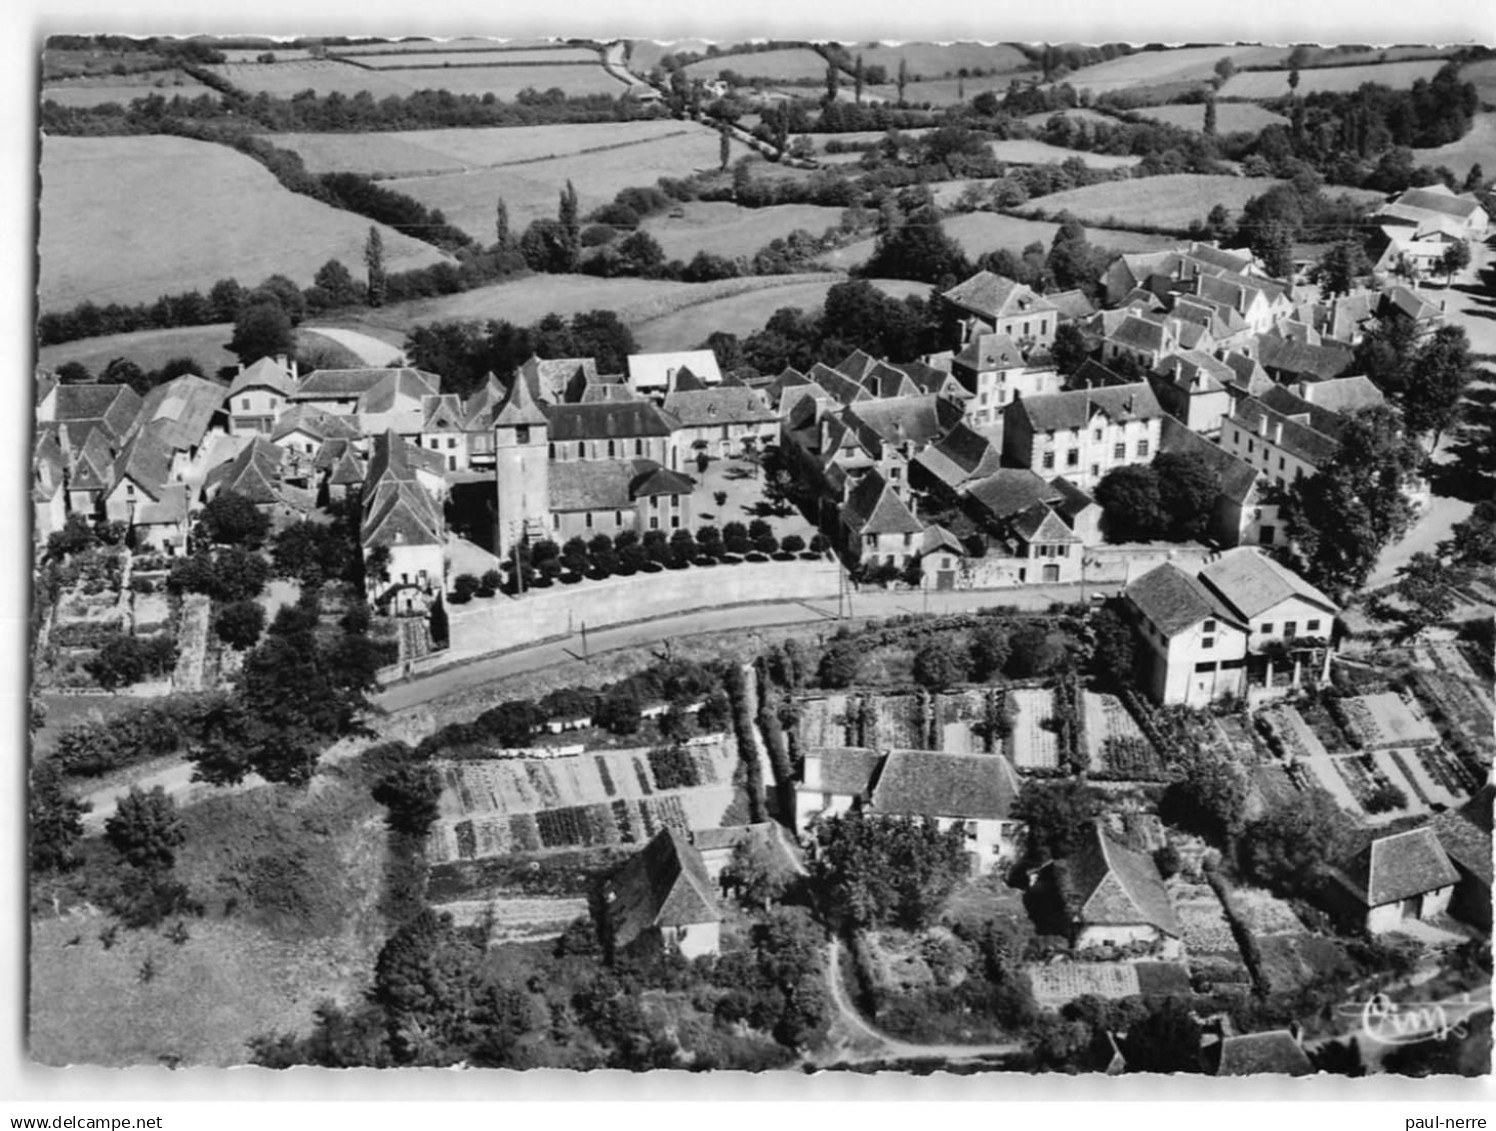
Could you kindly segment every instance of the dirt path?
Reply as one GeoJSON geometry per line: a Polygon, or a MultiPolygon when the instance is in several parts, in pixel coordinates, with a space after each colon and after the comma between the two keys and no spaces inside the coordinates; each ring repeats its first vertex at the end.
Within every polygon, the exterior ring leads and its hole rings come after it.
{"type": "Polygon", "coordinates": [[[1016,1042],[974,1045],[946,1044],[918,1044],[900,1040],[876,1029],[863,1018],[846,995],[840,972],[842,943],[834,938],[827,946],[826,963],[828,990],[843,1031],[839,1040],[834,1041],[830,1056],[820,1058],[815,1062],[824,1065],[878,1061],[939,1059],[956,1062],[986,1059],[1018,1053],[1024,1047],[1016,1042]]]}

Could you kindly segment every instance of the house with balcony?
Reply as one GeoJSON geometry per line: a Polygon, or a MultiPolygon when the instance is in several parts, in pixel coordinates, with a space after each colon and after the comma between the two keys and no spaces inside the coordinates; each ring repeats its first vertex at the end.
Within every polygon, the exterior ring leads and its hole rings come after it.
{"type": "Polygon", "coordinates": [[[1244,695],[1248,632],[1247,622],[1193,574],[1168,561],[1131,582],[1124,591],[1123,602],[1140,648],[1136,676],[1140,688],[1158,704],[1203,707],[1219,699],[1244,695]]]}

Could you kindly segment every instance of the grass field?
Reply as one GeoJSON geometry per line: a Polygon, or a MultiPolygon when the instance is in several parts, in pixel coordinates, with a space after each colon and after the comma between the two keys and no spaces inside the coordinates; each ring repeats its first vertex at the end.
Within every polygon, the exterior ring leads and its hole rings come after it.
{"type": "Polygon", "coordinates": [[[1441,47],[1409,45],[1384,48],[1372,48],[1360,51],[1342,51],[1334,48],[1322,50],[1310,63],[1310,67],[1318,67],[1331,63],[1340,65],[1369,64],[1416,59],[1445,58],[1460,49],[1454,46],[1441,47]]]}
{"type": "MultiPolygon", "coordinates": [[[[1297,94],[1301,97],[1320,92],[1352,92],[1365,83],[1375,83],[1395,89],[1407,89],[1418,79],[1430,79],[1445,64],[1440,60],[1423,60],[1360,66],[1352,66],[1302,70],[1297,94]]],[[[1219,90],[1222,99],[1269,99],[1288,95],[1291,91],[1288,82],[1290,70],[1236,73],[1219,90]]]]}
{"type": "Polygon", "coordinates": [[[1008,44],[986,44],[968,42],[947,44],[927,43],[913,43],[901,45],[865,46],[847,45],[848,54],[862,58],[865,67],[880,65],[885,67],[889,76],[896,76],[901,60],[906,61],[910,80],[933,79],[956,75],[959,70],[1008,73],[1033,69],[1033,65],[1018,48],[1008,44]]]}
{"type": "Polygon", "coordinates": [[[464,37],[451,39],[424,38],[361,44],[331,49],[334,55],[362,57],[393,53],[430,53],[435,51],[456,52],[476,51],[483,52],[527,50],[546,47],[558,43],[552,38],[522,38],[506,39],[482,37],[464,37]]]}
{"type": "Polygon", "coordinates": [[[1448,166],[1462,182],[1473,164],[1480,164],[1484,170],[1496,169],[1496,111],[1481,111],[1476,114],[1470,131],[1460,140],[1438,148],[1413,150],[1414,158],[1419,165],[1448,166]]]}
{"type": "Polygon", "coordinates": [[[1089,89],[1097,93],[1157,84],[1210,78],[1219,60],[1229,56],[1238,67],[1278,64],[1288,56],[1289,48],[1222,45],[1142,52],[1121,57],[1075,71],[1061,80],[1078,90],[1089,89]]]}
{"type": "Polygon", "coordinates": [[[1270,178],[1250,178],[1189,174],[1179,174],[1102,183],[1033,199],[1027,207],[1041,210],[1050,217],[1067,210],[1089,226],[1107,224],[1164,226],[1182,228],[1197,219],[1202,220],[1218,202],[1237,214],[1249,199],[1266,191],[1280,182],[1270,178]]]}
{"type": "Polygon", "coordinates": [[[690,64],[684,71],[689,77],[705,79],[717,77],[724,71],[732,71],[746,78],[758,78],[770,81],[790,81],[804,79],[823,79],[826,73],[827,62],[819,53],[807,47],[733,55],[721,55],[690,64]]]}
{"type": "MultiPolygon", "coordinates": [[[[972,259],[1000,248],[1006,248],[1016,253],[1036,240],[1048,248],[1060,226],[1055,222],[1030,220],[989,212],[973,212],[946,217],[943,222],[945,232],[960,244],[967,257],[972,259]]],[[[1178,244],[1178,239],[1113,229],[1089,228],[1087,236],[1093,245],[1128,253],[1154,250],[1178,244]]],[[[869,238],[827,255],[822,261],[828,267],[848,269],[866,262],[873,252],[875,242],[869,238]]]]}
{"type": "Polygon", "coordinates": [[[477,47],[451,50],[442,45],[440,49],[424,52],[388,52],[369,55],[352,56],[347,53],[338,53],[345,58],[356,58],[360,65],[377,69],[488,65],[512,66],[526,64],[541,65],[575,63],[597,63],[600,58],[598,51],[586,48],[562,47],[551,49],[484,49],[477,47]]]}
{"type": "Polygon", "coordinates": [[[167,99],[180,95],[190,99],[208,93],[216,99],[219,95],[184,72],[174,71],[141,73],[137,75],[111,76],[100,79],[76,79],[44,85],[41,92],[41,101],[52,101],[66,107],[89,107],[112,102],[127,106],[132,100],[156,93],[167,99]]]}
{"type": "Polygon", "coordinates": [[[246,63],[211,64],[207,69],[249,94],[265,93],[273,96],[288,97],[310,88],[320,95],[336,92],[349,97],[365,90],[377,99],[392,95],[405,96],[414,89],[404,78],[372,72],[336,59],[307,59],[270,64],[246,63]]]}
{"type": "Polygon", "coordinates": [[[268,53],[273,54],[277,62],[284,61],[297,61],[312,58],[310,49],[281,47],[274,44],[268,44],[262,47],[251,48],[219,49],[228,63],[255,63],[259,56],[268,53]]]}
{"type": "Polygon", "coordinates": [[[601,151],[672,136],[701,134],[700,126],[669,119],[647,121],[549,126],[448,129],[349,134],[278,134],[266,140],[299,153],[311,173],[346,171],[389,177],[461,172],[594,151],[601,151]]]}
{"type": "MultiPolygon", "coordinates": [[[[609,201],[624,187],[653,185],[661,176],[686,176],[694,171],[718,168],[720,139],[714,132],[700,125],[679,134],[645,141],[624,151],[570,155],[551,160],[460,174],[390,179],[384,184],[446,214],[447,220],[481,239],[491,238],[496,200],[502,196],[509,208],[512,225],[521,230],[537,217],[555,217],[560,193],[570,180],[578,191],[583,215],[609,201]]],[[[734,158],[748,151],[735,145],[734,158]]]]}
{"type": "Polygon", "coordinates": [[[1480,99],[1486,105],[1496,107],[1496,59],[1488,59],[1466,65],[1460,69],[1459,76],[1462,81],[1472,82],[1476,85],[1480,99]]]}
{"type": "Polygon", "coordinates": [[[710,45],[710,41],[702,39],[684,39],[672,41],[638,40],[631,41],[628,57],[629,69],[638,74],[645,75],[658,64],[659,60],[666,54],[685,52],[700,54],[704,54],[710,45]]]}
{"type": "MultiPolygon", "coordinates": [[[[1240,132],[1257,132],[1270,125],[1279,124],[1288,125],[1288,119],[1250,103],[1217,102],[1217,134],[1240,132]]],[[[1137,113],[1152,120],[1199,132],[1204,130],[1205,105],[1201,104],[1174,104],[1140,109],[1137,113]]]]}
{"type": "MultiPolygon", "coordinates": [[[[287,191],[257,162],[222,145],[165,136],[89,139],[45,138],[42,151],[39,304],[42,311],[71,307],[84,300],[135,302],[196,288],[207,291],[216,280],[231,276],[250,286],[277,272],[304,286],[327,260],[337,257],[352,268],[361,264],[370,221],[287,191]]],[[[383,228],[387,268],[394,271],[431,264],[443,258],[433,247],[383,228]]]]}
{"type": "MultiPolygon", "coordinates": [[[[796,307],[807,310],[819,308],[823,303],[827,289],[843,279],[831,277],[810,277],[815,281],[795,282],[805,276],[781,276],[784,285],[723,297],[649,319],[630,320],[630,324],[641,349],[646,351],[688,348],[704,340],[711,333],[718,330],[744,336],[762,329],[774,312],[784,307],[796,307]]],[[[871,280],[880,290],[899,299],[912,294],[925,296],[929,285],[900,280],[871,280]]]]}
{"type": "Polygon", "coordinates": [[[682,206],[683,217],[657,216],[646,220],[642,226],[657,240],[668,258],[690,259],[701,250],[728,257],[750,256],[775,238],[783,238],[799,228],[818,236],[827,228],[839,224],[842,209],[809,205],[784,205],[760,209],[748,209],[726,202],[691,202],[682,206]]]}
{"type": "Polygon", "coordinates": [[[1043,128],[1057,112],[1072,121],[1088,121],[1107,124],[1116,124],[1118,119],[1111,115],[1090,108],[1071,108],[1061,111],[1055,111],[1029,115],[1021,119],[1028,125],[1035,128],[1043,128]]]}
{"type": "Polygon", "coordinates": [[[1090,168],[1099,169],[1129,168],[1141,163],[1142,157],[1108,155],[1069,149],[1051,145],[1041,141],[1026,139],[989,142],[994,158],[1012,164],[1030,165],[1037,164],[1059,164],[1072,158],[1078,158],[1090,168]]]}
{"type": "Polygon", "coordinates": [[[438,67],[377,73],[380,79],[397,76],[410,92],[426,89],[450,91],[455,94],[492,95],[502,101],[512,101],[518,93],[529,88],[544,92],[557,87],[570,96],[605,95],[620,96],[629,88],[600,65],[593,66],[558,64],[548,65],[444,68],[438,67]]]}

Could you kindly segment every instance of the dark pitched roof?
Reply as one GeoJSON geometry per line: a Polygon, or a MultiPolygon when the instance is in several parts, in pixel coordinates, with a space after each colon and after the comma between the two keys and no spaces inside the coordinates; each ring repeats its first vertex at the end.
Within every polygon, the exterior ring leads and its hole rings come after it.
{"type": "Polygon", "coordinates": [[[1028,287],[1013,280],[983,270],[942,295],[948,301],[989,320],[1025,313],[1054,312],[1055,306],[1028,287]]]}
{"type": "Polygon", "coordinates": [[[835,400],[843,405],[849,405],[856,401],[870,400],[872,395],[862,384],[827,366],[818,363],[812,367],[807,376],[812,383],[822,388],[835,400]]]}
{"type": "Polygon", "coordinates": [[[250,440],[233,460],[217,469],[209,477],[209,481],[217,486],[219,491],[231,491],[248,499],[258,505],[273,505],[281,500],[280,484],[282,460],[285,455],[282,449],[269,440],[256,436],[250,440]]]}
{"type": "Polygon", "coordinates": [[[862,382],[876,398],[887,398],[920,395],[923,391],[902,369],[879,362],[869,369],[862,382]]]}
{"type": "Polygon", "coordinates": [[[288,364],[277,358],[265,357],[248,366],[241,366],[228,391],[228,396],[234,396],[247,388],[266,388],[288,397],[295,391],[296,385],[288,364]]]}
{"type": "Polygon", "coordinates": [[[686,834],[666,826],[604,884],[604,906],[615,947],[624,948],[652,929],[720,922],[722,917],[712,884],[698,850],[690,844],[686,834]]]}
{"type": "Polygon", "coordinates": [[[976,335],[954,359],[954,363],[976,372],[984,372],[1023,368],[1026,362],[1010,335],[999,333],[976,335]]]}
{"type": "MultiPolygon", "coordinates": [[[[1321,467],[1333,456],[1338,444],[1334,438],[1267,406],[1260,398],[1247,396],[1238,403],[1230,419],[1248,433],[1254,435],[1260,434],[1262,421],[1267,423],[1266,436],[1276,436],[1278,424],[1282,426],[1281,435],[1273,441],[1285,451],[1315,468],[1321,467]]],[[[1264,397],[1273,394],[1271,389],[1264,397]]]]}
{"type": "Polygon", "coordinates": [[[385,376],[360,396],[356,407],[359,414],[379,414],[394,411],[401,401],[413,402],[413,407],[419,407],[427,398],[439,395],[440,379],[434,375],[407,368],[389,370],[385,376]]]}
{"type": "Polygon", "coordinates": [[[520,366],[519,372],[530,386],[530,390],[536,398],[554,404],[572,399],[571,392],[576,385],[586,385],[596,380],[597,376],[595,360],[591,358],[542,359],[534,355],[520,366]]]}
{"type": "Polygon", "coordinates": [[[1058,311],[1061,318],[1071,320],[1082,320],[1094,314],[1097,309],[1083,291],[1077,289],[1068,291],[1047,294],[1045,298],[1058,311]]]}
{"type": "Polygon", "coordinates": [[[1155,864],[1149,856],[1118,843],[1098,824],[1094,824],[1077,852],[1055,862],[1055,875],[1062,900],[1072,921],[1082,925],[1123,925],[1146,924],[1177,938],[1182,934],[1181,925],[1155,864]]]}
{"type": "Polygon", "coordinates": [[[1006,519],[1038,503],[1048,502],[1062,498],[1062,493],[1030,469],[1000,468],[984,478],[967,483],[965,493],[996,519],[1006,519]]]}
{"type": "Polygon", "coordinates": [[[843,421],[858,432],[860,438],[867,444],[865,430],[869,430],[882,442],[896,445],[910,443],[918,447],[934,442],[960,422],[962,415],[960,407],[941,397],[927,394],[866,401],[849,406],[842,414],[843,421]]]}
{"type": "Polygon", "coordinates": [[[860,349],[855,351],[834,368],[839,372],[851,379],[859,382],[863,381],[874,368],[881,363],[860,349]]]}
{"type": "Polygon", "coordinates": [[[1217,474],[1219,481],[1221,494],[1235,502],[1242,503],[1250,496],[1257,478],[1257,471],[1249,464],[1197,433],[1173,416],[1165,414],[1162,421],[1160,444],[1160,453],[1197,456],[1217,474]]]}
{"type": "Polygon", "coordinates": [[[1094,359],[1086,358],[1070,377],[1071,389],[1078,389],[1125,385],[1130,383],[1124,378],[1094,359]]]}
{"type": "Polygon", "coordinates": [[[1216,1074],[1222,1076],[1238,1076],[1268,1074],[1300,1076],[1313,1074],[1314,1068],[1299,1042],[1286,1029],[1227,1037],[1222,1040],[1219,1051],[1219,1066],[1216,1074]]]}
{"type": "Polygon", "coordinates": [[[912,462],[921,467],[951,490],[955,490],[970,479],[990,475],[1000,470],[1000,453],[984,435],[961,423],[917,455],[912,462]]]}
{"type": "Polygon", "coordinates": [[[595,510],[623,510],[633,506],[630,485],[636,474],[632,460],[584,460],[580,461],[552,461],[548,473],[549,509],[559,512],[573,512],[595,510]]]}
{"type": "Polygon", "coordinates": [[[853,796],[862,794],[871,789],[874,777],[884,757],[882,752],[864,748],[837,748],[822,749],[813,753],[821,762],[819,792],[853,796]]]}
{"type": "Polygon", "coordinates": [[[1403,286],[1394,286],[1384,293],[1381,308],[1382,314],[1398,314],[1408,317],[1416,322],[1437,319],[1442,313],[1439,308],[1428,302],[1414,292],[1403,286]]]}
{"type": "Polygon", "coordinates": [[[1460,878],[1431,827],[1427,825],[1374,839],[1336,870],[1339,879],[1369,909],[1400,901],[1454,884],[1460,878]]]}
{"type": "Polygon", "coordinates": [[[201,444],[214,415],[222,410],[226,393],[225,385],[191,374],[185,374],[151,390],[144,401],[139,416],[141,430],[151,429],[155,444],[177,450],[188,450],[201,444]]]}
{"type": "Polygon", "coordinates": [[[549,422],[551,440],[560,441],[617,439],[671,435],[679,425],[673,416],[656,406],[652,401],[638,399],[625,401],[551,406],[545,411],[543,422],[549,422]]]}
{"type": "Polygon", "coordinates": [[[103,427],[94,427],[89,432],[81,447],[74,450],[69,471],[69,491],[98,491],[107,489],[115,483],[115,461],[103,427]]]}
{"type": "Polygon", "coordinates": [[[1303,342],[1279,338],[1269,335],[1259,335],[1259,359],[1264,368],[1284,374],[1322,380],[1340,376],[1354,363],[1354,353],[1337,346],[1313,345],[1303,342]]]}
{"type": "Polygon", "coordinates": [[[1162,324],[1136,316],[1130,316],[1123,319],[1118,326],[1106,336],[1108,341],[1128,348],[1157,353],[1162,353],[1170,347],[1166,329],[1162,324]]]}
{"type": "Polygon", "coordinates": [[[1013,532],[1026,542],[1033,543],[1076,542],[1080,540],[1050,506],[1040,503],[1036,503],[1013,517],[1009,522],[1013,532]]]}
{"type": "Polygon", "coordinates": [[[1166,562],[1141,576],[1126,587],[1125,596],[1166,637],[1176,636],[1208,618],[1226,621],[1245,631],[1240,619],[1197,579],[1173,564],[1166,562]]]}
{"type": "Polygon", "coordinates": [[[127,477],[153,499],[159,499],[169,479],[171,451],[165,444],[159,442],[153,430],[143,430],[136,433],[126,445],[115,462],[113,479],[115,483],[127,477]]]}
{"type": "Polygon", "coordinates": [[[730,424],[763,423],[776,421],[778,417],[766,407],[758,394],[745,386],[709,386],[701,385],[688,391],[679,387],[664,398],[664,410],[674,416],[682,427],[697,427],[730,424]]]}
{"type": "Polygon", "coordinates": [[[111,441],[119,442],[132,431],[139,419],[143,403],[141,398],[130,386],[120,385],[65,384],[57,386],[54,419],[60,423],[95,421],[101,423],[111,441]]]}
{"type": "Polygon", "coordinates": [[[1115,422],[1155,419],[1163,414],[1150,385],[1146,382],[1129,384],[1026,397],[1009,406],[1007,411],[1025,418],[1035,433],[1084,428],[1095,413],[1099,412],[1115,422]]]}
{"type": "Polygon", "coordinates": [[[879,814],[997,820],[1009,818],[1018,790],[1017,776],[1005,757],[988,754],[959,754],[918,750],[892,750],[872,792],[871,809],[879,814]]]}
{"type": "MultiPolygon", "coordinates": [[[[319,369],[307,375],[292,396],[298,400],[332,399],[341,400],[356,400],[388,378],[390,374],[416,371],[397,367],[365,367],[345,369],[319,369]]],[[[434,392],[438,391],[433,388],[427,391],[434,392]]]]}
{"type": "MultiPolygon", "coordinates": [[[[1472,814],[1465,809],[1445,811],[1434,816],[1430,823],[1442,848],[1450,860],[1490,886],[1493,880],[1492,835],[1490,824],[1490,803],[1487,797],[1484,810],[1485,828],[1481,823],[1481,814],[1472,814]]],[[[1479,797],[1473,803],[1479,804],[1479,797]]]]}
{"type": "Polygon", "coordinates": [[[687,475],[666,468],[651,459],[637,458],[632,460],[635,470],[635,477],[630,486],[630,493],[633,498],[656,496],[688,495],[694,490],[695,481],[687,475]]]}
{"type": "Polygon", "coordinates": [[[363,492],[363,518],[361,528],[361,541],[365,548],[396,544],[414,545],[439,544],[444,541],[444,524],[441,513],[420,482],[410,461],[412,451],[401,437],[392,431],[374,437],[363,492]]]}
{"type": "Polygon", "coordinates": [[[924,528],[904,502],[877,471],[869,471],[851,491],[842,507],[842,514],[848,526],[860,535],[877,534],[918,533],[924,528]]]}

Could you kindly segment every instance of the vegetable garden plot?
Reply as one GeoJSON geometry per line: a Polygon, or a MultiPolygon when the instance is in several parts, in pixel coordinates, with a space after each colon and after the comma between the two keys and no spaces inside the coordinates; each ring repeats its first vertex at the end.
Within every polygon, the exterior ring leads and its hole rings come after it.
{"type": "Polygon", "coordinates": [[[875,716],[874,732],[868,744],[880,749],[925,749],[927,745],[918,697],[914,695],[898,695],[894,696],[878,696],[874,698],[875,716]]]}
{"type": "Polygon", "coordinates": [[[1261,712],[1259,716],[1286,756],[1301,758],[1324,757],[1328,752],[1316,733],[1293,706],[1280,705],[1261,712]]]}
{"type": "Polygon", "coordinates": [[[1059,768],[1058,734],[1047,725],[1052,722],[1054,706],[1052,689],[1047,688],[1021,688],[1006,692],[1016,708],[1014,721],[1011,753],[1016,767],[1021,770],[1051,770],[1059,768]]]}
{"type": "Polygon", "coordinates": [[[1085,995],[1116,999],[1137,995],[1141,992],[1135,964],[1122,962],[1064,962],[1051,965],[1031,965],[1026,968],[1035,1000],[1042,1008],[1056,1008],[1085,995]]]}
{"type": "Polygon", "coordinates": [[[1121,701],[1114,695],[1083,692],[1085,734],[1090,770],[1124,777],[1155,778],[1166,772],[1163,760],[1121,701]]]}
{"type": "Polygon", "coordinates": [[[1460,761],[1440,746],[1416,751],[1392,751],[1394,761],[1412,786],[1429,803],[1454,808],[1464,803],[1469,794],[1470,775],[1460,761]]]}
{"type": "Polygon", "coordinates": [[[937,749],[952,753],[984,753],[988,749],[986,740],[975,733],[973,728],[984,723],[986,692],[972,690],[963,692],[935,695],[934,703],[936,715],[937,749]]]}
{"type": "Polygon", "coordinates": [[[1394,691],[1342,699],[1341,704],[1350,725],[1357,733],[1364,747],[1371,748],[1432,743],[1439,741],[1439,734],[1415,702],[1404,699],[1394,691]]]}
{"type": "Polygon", "coordinates": [[[1406,797],[1408,803],[1406,808],[1392,810],[1392,814],[1400,816],[1428,812],[1428,807],[1420,784],[1416,785],[1408,779],[1401,767],[1401,760],[1393,757],[1394,751],[1380,750],[1369,755],[1377,771],[1394,787],[1401,790],[1406,797]]]}
{"type": "Polygon", "coordinates": [[[1176,880],[1169,883],[1169,892],[1182,927],[1186,951],[1192,955],[1219,955],[1240,963],[1241,955],[1219,899],[1208,885],[1188,883],[1176,880]]]}

